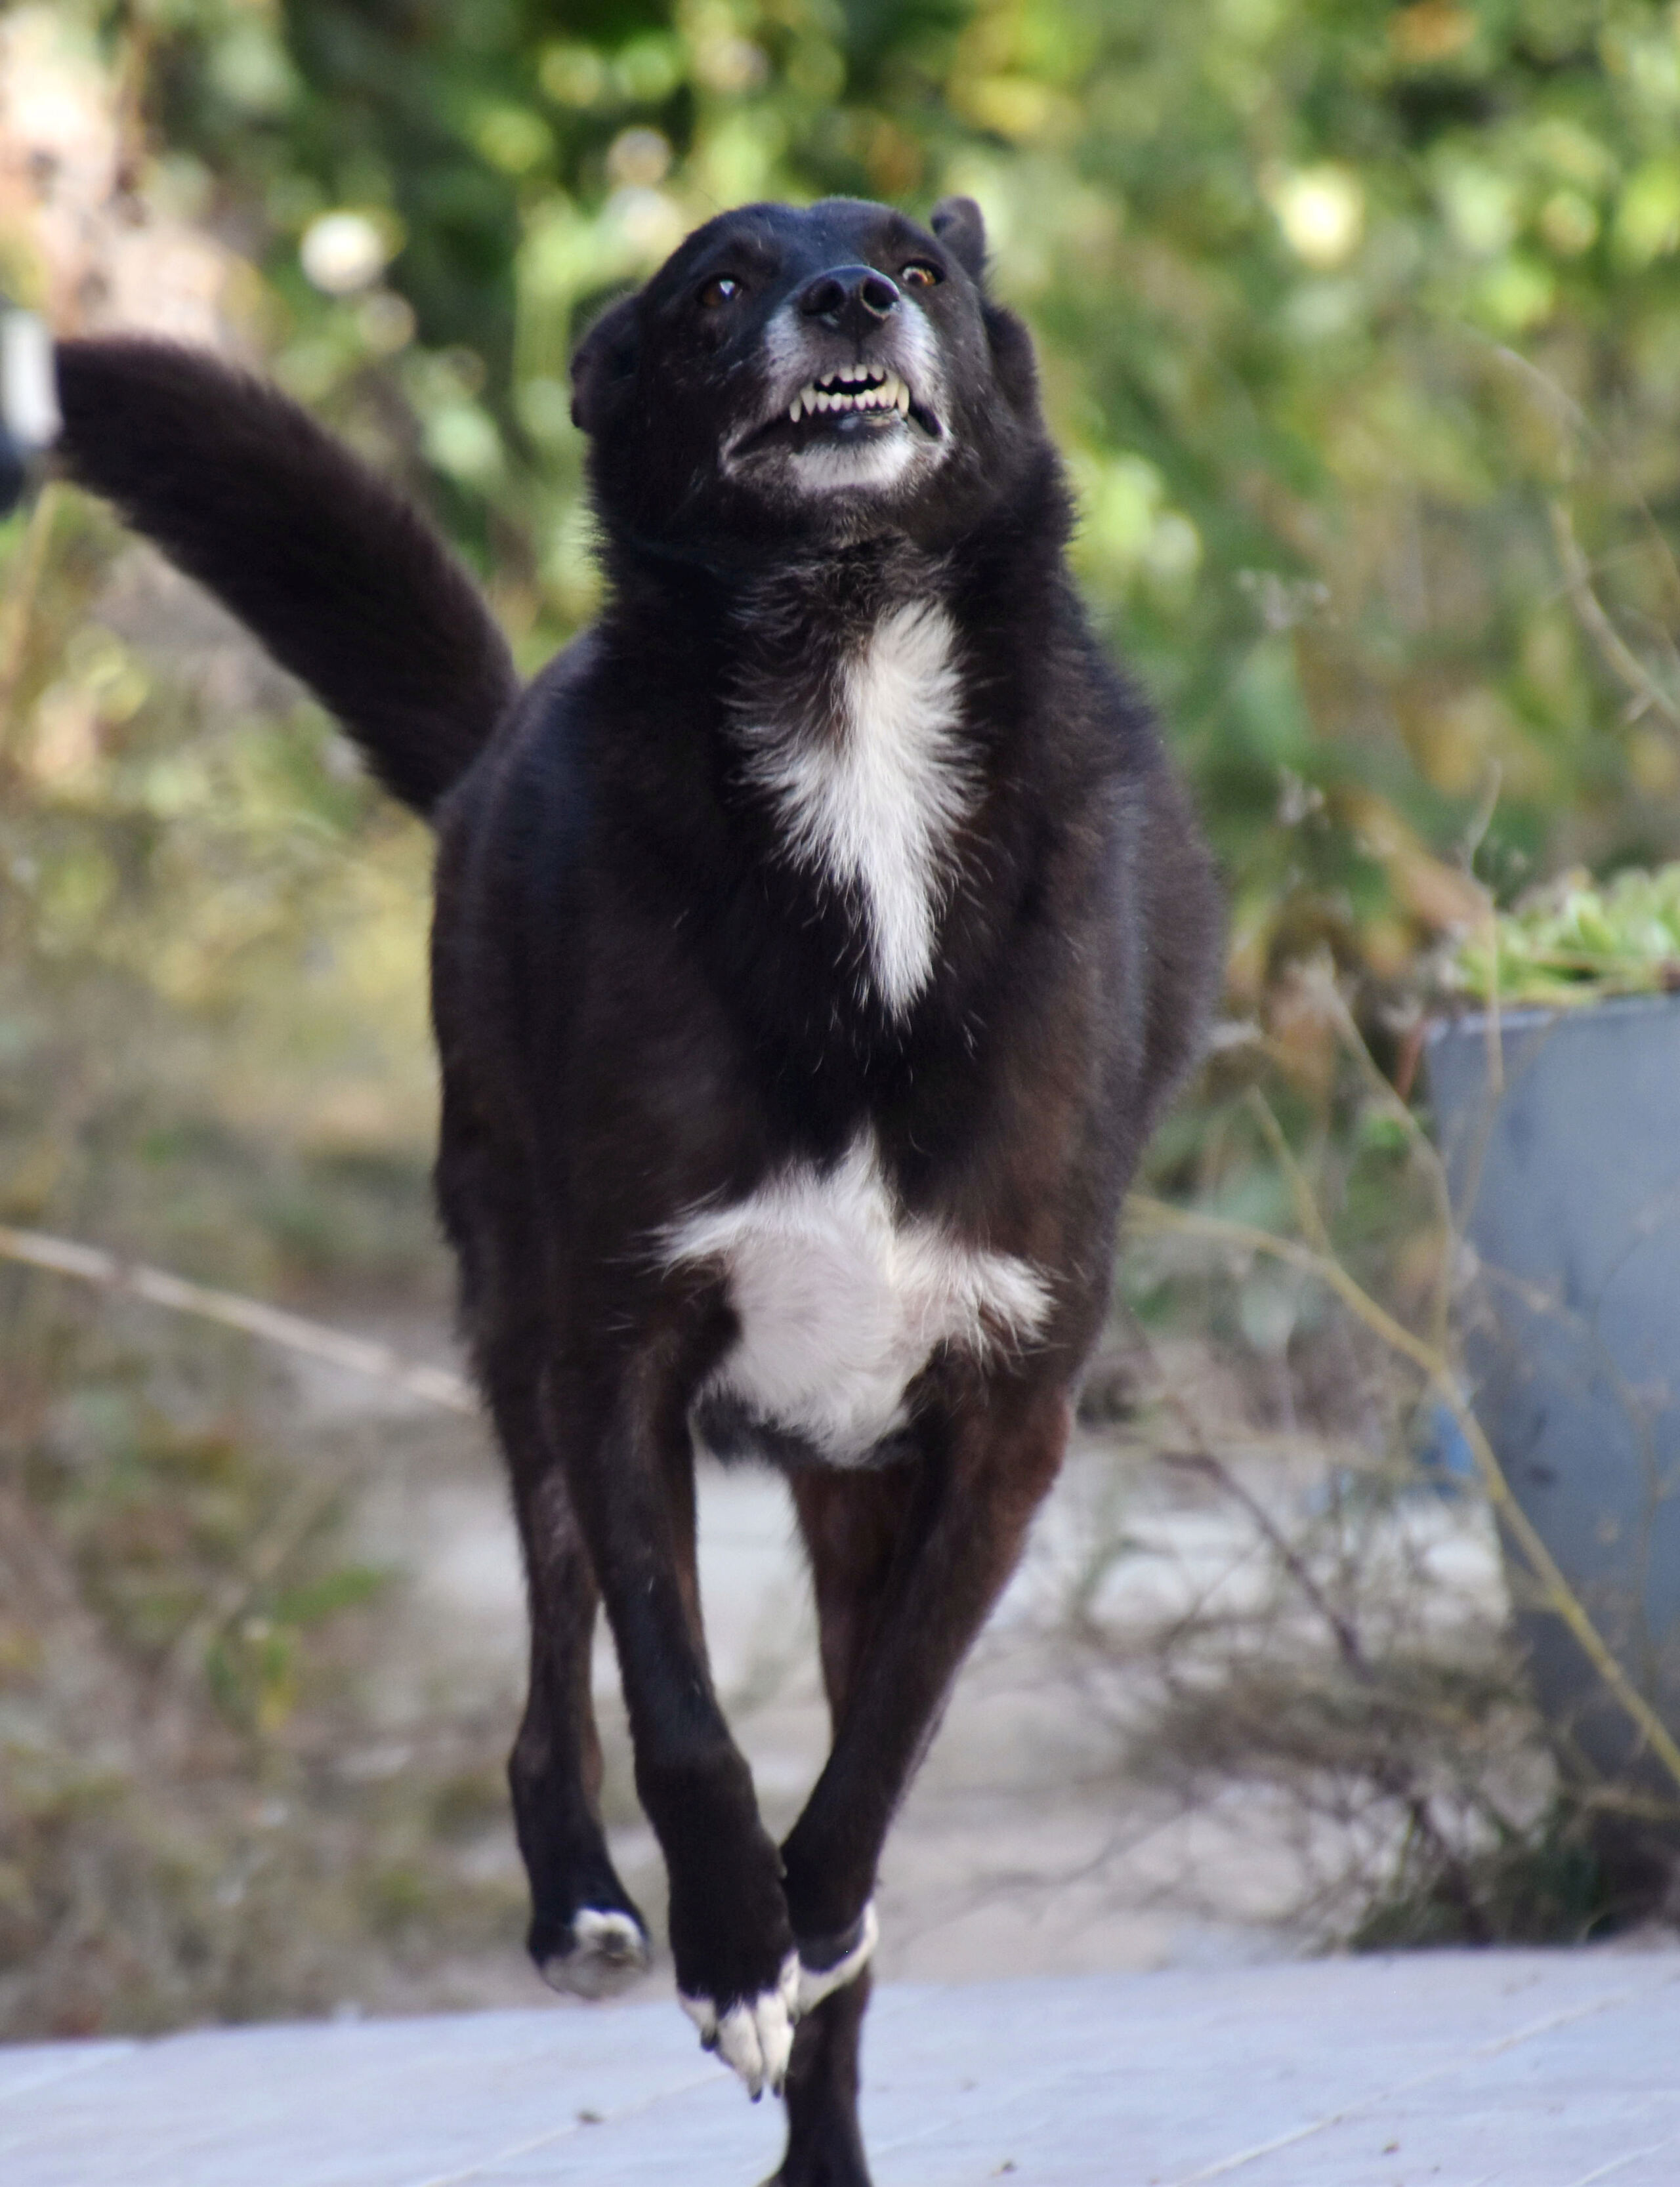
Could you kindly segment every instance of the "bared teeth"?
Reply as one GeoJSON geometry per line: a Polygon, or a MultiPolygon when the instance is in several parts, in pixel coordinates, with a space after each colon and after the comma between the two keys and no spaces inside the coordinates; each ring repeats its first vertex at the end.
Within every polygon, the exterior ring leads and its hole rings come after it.
{"type": "Polygon", "coordinates": [[[819,381],[807,382],[792,400],[789,412],[789,419],[796,424],[803,414],[814,415],[832,411],[896,409],[901,416],[907,416],[912,401],[907,385],[895,374],[881,373],[868,366],[845,366],[819,381]]]}

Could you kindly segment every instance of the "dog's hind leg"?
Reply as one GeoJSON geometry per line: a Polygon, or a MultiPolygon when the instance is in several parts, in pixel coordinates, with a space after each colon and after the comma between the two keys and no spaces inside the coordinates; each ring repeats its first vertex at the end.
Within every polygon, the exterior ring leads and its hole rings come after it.
{"type": "Polygon", "coordinates": [[[857,2111],[862,2030],[873,1977],[867,1965],[848,1984],[834,1991],[798,2023],[787,2081],[788,2143],[780,2167],[764,2187],[871,2187],[857,2111]]]}
{"type": "MultiPolygon", "coordinates": [[[[879,1611],[905,1530],[915,1477],[911,1466],[859,1474],[811,1471],[793,1476],[792,1490],[811,1566],[819,1626],[823,1672],[832,1719],[837,1732],[879,1611]]],[[[867,1909],[851,1935],[818,1939],[801,1937],[801,1987],[807,1993],[862,1954],[857,1971],[806,2011],[796,2031],[787,2085],[788,2146],[772,2187],[869,2187],[858,2119],[859,2049],[871,1978],[866,1956],[874,1937],[873,1911],[867,1909]]]]}
{"type": "Polygon", "coordinates": [[[867,1921],[879,1855],[891,1819],[931,1737],[953,1676],[1018,1560],[1031,1520],[1060,1465],[1071,1420],[1071,1401],[1063,1387],[999,1380],[926,1424],[922,1453],[903,1470],[909,1483],[889,1565],[856,1637],[857,1659],[847,1682],[832,1751],[808,1803],[784,1846],[787,1901],[796,1937],[823,1961],[867,1921]]]}

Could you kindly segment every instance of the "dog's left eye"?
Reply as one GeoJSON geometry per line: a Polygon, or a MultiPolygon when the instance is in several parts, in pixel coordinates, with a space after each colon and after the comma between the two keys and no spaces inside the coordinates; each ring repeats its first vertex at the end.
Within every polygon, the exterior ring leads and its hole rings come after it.
{"type": "Polygon", "coordinates": [[[708,280],[698,292],[698,301],[702,307],[708,310],[716,309],[732,301],[740,293],[741,284],[732,277],[720,276],[708,280]]]}
{"type": "Polygon", "coordinates": [[[901,268],[899,278],[905,286],[912,288],[930,288],[938,284],[943,278],[940,269],[927,261],[911,261],[901,268]]]}

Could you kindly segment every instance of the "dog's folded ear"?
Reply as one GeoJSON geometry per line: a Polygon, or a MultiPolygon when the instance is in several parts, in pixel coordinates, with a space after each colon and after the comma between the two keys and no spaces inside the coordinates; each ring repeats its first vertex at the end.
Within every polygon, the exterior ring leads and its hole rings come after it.
{"type": "Polygon", "coordinates": [[[584,433],[596,436],[609,420],[618,401],[626,391],[634,372],[638,353],[637,298],[632,295],[611,306],[595,323],[576,351],[571,362],[572,421],[584,433]]]}
{"type": "Polygon", "coordinates": [[[931,230],[977,284],[983,280],[986,267],[986,244],[984,220],[980,208],[973,199],[964,196],[948,196],[933,208],[930,223],[931,230]]]}

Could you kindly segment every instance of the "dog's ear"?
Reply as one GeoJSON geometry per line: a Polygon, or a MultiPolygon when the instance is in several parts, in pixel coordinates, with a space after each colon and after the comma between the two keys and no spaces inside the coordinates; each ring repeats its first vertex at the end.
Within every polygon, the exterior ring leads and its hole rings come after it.
{"type": "Polygon", "coordinates": [[[983,280],[986,267],[986,245],[984,220],[980,208],[973,199],[964,196],[948,196],[933,208],[930,223],[931,230],[977,284],[983,280]]]}
{"type": "Polygon", "coordinates": [[[1031,335],[1024,322],[1008,309],[986,299],[982,305],[982,314],[998,382],[1012,407],[1020,413],[1036,415],[1038,400],[1037,373],[1031,335]]]}
{"type": "Polygon", "coordinates": [[[574,424],[587,435],[597,435],[610,419],[617,400],[627,388],[634,372],[638,352],[637,297],[632,295],[610,306],[594,323],[573,355],[570,369],[572,386],[571,417],[574,424]]]}

